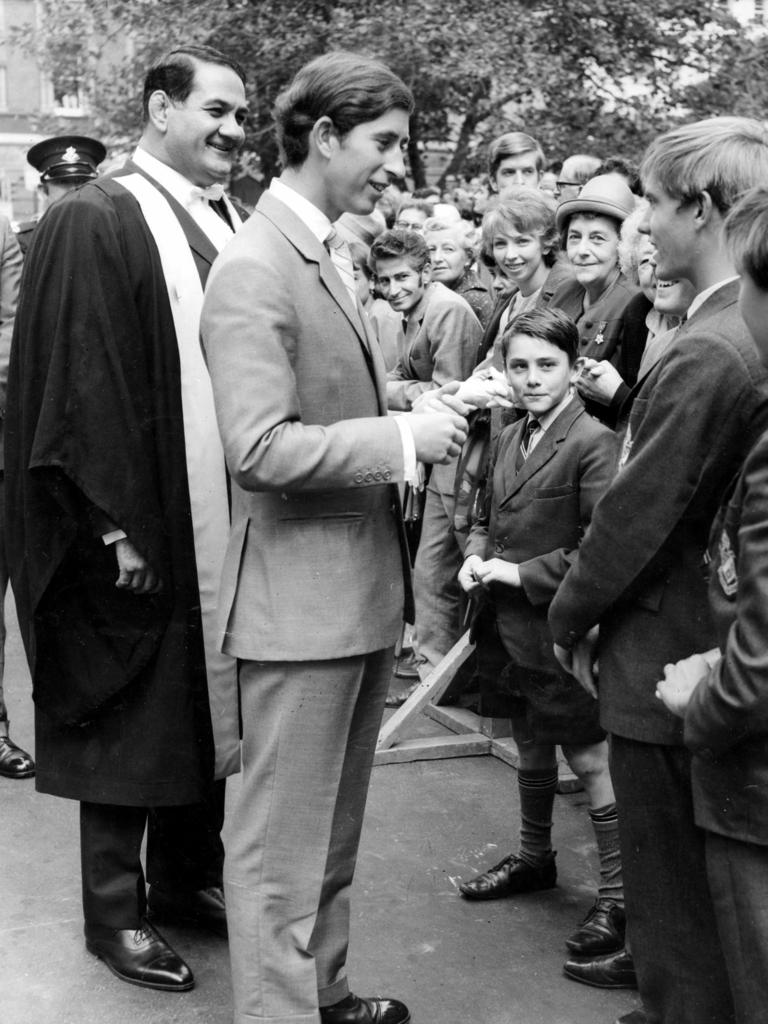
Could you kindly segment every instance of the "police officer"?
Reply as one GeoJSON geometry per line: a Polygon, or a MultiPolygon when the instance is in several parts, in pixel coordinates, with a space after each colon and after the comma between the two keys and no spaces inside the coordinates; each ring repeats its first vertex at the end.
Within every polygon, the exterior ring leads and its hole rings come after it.
{"type": "MultiPolygon", "coordinates": [[[[46,207],[72,189],[98,176],[98,166],[106,157],[106,150],[100,141],[84,136],[57,136],[37,142],[27,153],[27,162],[40,173],[39,187],[45,198],[46,207]]],[[[38,214],[33,218],[17,225],[15,230],[22,252],[26,252],[33,231],[42,214],[38,214]]]]}

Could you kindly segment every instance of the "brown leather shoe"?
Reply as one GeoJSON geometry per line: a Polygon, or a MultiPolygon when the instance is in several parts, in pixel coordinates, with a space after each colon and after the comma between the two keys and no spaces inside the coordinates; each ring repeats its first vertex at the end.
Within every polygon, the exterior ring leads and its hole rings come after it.
{"type": "Polygon", "coordinates": [[[174,992],[186,991],[194,987],[194,978],[190,969],[161,936],[147,921],[143,921],[138,929],[110,929],[98,926],[85,925],[85,944],[89,952],[102,959],[108,968],[121,980],[143,987],[174,992]]]}
{"type": "Polygon", "coordinates": [[[557,875],[554,853],[550,853],[541,864],[533,866],[523,860],[516,854],[511,854],[489,870],[464,883],[460,883],[459,888],[461,895],[468,899],[477,900],[491,900],[517,894],[543,890],[555,887],[557,875]]]}
{"type": "Polygon", "coordinates": [[[618,951],[624,947],[626,922],[624,909],[614,900],[607,898],[598,898],[577,930],[566,941],[566,945],[570,952],[579,957],[593,957],[618,951]]]}
{"type": "Polygon", "coordinates": [[[167,888],[151,885],[148,896],[148,917],[154,922],[198,928],[209,931],[226,938],[228,934],[224,894],[220,887],[211,887],[194,891],[167,888]]]}
{"type": "Polygon", "coordinates": [[[8,735],[1,735],[0,740],[0,776],[15,779],[22,779],[34,776],[35,772],[35,765],[31,756],[12,741],[8,735]]]}
{"type": "Polygon", "coordinates": [[[320,1008],[320,1016],[322,1024],[409,1024],[411,1017],[407,1007],[398,1000],[382,998],[362,998],[350,993],[346,998],[332,1005],[320,1008]]]}
{"type": "Polygon", "coordinates": [[[565,976],[572,980],[595,987],[609,989],[637,989],[637,980],[632,955],[624,949],[618,952],[595,958],[572,958],[567,960],[563,969],[565,976]]]}

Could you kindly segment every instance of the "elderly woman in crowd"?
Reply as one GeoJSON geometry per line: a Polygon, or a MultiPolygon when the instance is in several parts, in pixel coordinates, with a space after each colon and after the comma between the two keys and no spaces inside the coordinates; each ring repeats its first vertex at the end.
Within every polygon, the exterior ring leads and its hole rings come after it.
{"type": "Polygon", "coordinates": [[[475,231],[467,221],[449,222],[443,219],[432,218],[425,222],[424,235],[430,256],[431,280],[437,281],[463,297],[470,306],[484,329],[494,308],[494,299],[487,286],[483,284],[473,267],[476,257],[476,251],[472,239],[475,231]]]}
{"type": "Polygon", "coordinates": [[[627,304],[622,319],[620,347],[614,364],[606,360],[585,359],[578,387],[582,396],[604,407],[596,412],[600,419],[612,426],[623,420],[626,412],[625,404],[637,380],[645,376],[666,348],[694,296],[694,286],[685,279],[670,281],[657,281],[652,246],[648,235],[640,232],[639,226],[645,215],[647,204],[642,200],[637,209],[626,218],[622,226],[619,247],[619,261],[623,276],[641,290],[627,304]]]}

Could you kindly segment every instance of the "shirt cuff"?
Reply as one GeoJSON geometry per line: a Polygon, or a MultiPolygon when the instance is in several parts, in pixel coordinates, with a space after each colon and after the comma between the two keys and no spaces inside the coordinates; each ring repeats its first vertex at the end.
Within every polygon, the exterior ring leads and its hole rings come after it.
{"type": "Polygon", "coordinates": [[[121,529],[117,529],[102,535],[102,540],[105,546],[113,544],[119,540],[127,538],[127,534],[121,529]]]}
{"type": "Polygon", "coordinates": [[[393,417],[400,433],[403,455],[404,481],[414,487],[418,487],[420,482],[414,437],[406,416],[401,415],[393,417]]]}

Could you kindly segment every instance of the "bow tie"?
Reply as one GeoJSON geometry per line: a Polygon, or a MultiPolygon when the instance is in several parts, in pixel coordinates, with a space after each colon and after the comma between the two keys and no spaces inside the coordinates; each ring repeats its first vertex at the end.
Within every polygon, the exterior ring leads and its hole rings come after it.
{"type": "Polygon", "coordinates": [[[193,199],[202,198],[203,200],[216,202],[221,200],[224,194],[224,187],[219,182],[205,188],[194,186],[191,191],[190,198],[193,199]]]}

